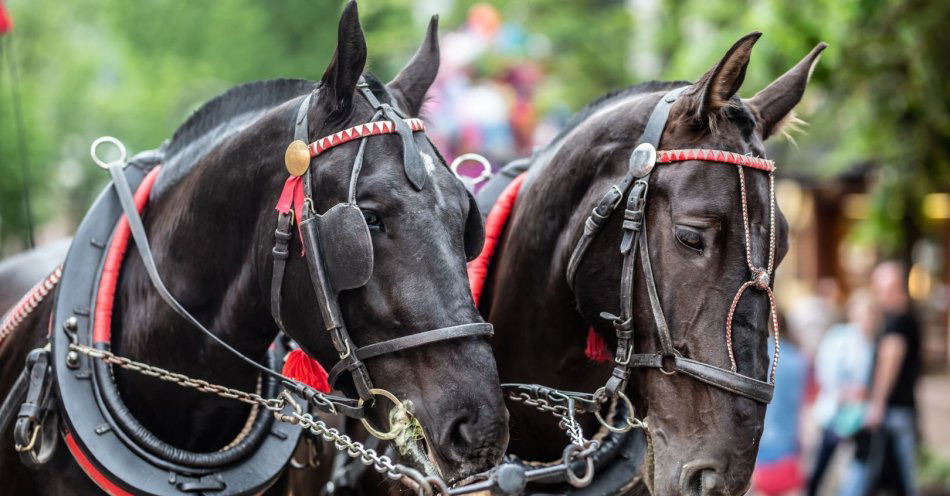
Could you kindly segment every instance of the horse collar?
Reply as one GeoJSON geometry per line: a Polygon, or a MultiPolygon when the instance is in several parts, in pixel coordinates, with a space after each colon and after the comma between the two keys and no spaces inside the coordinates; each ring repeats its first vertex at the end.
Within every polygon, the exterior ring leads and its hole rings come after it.
{"type": "Polygon", "coordinates": [[[628,171],[621,182],[611,187],[594,208],[586,221],[584,230],[569,259],[567,273],[568,284],[573,288],[577,270],[590,244],[627,194],[627,199],[622,226],[623,233],[620,248],[623,259],[620,287],[620,315],[605,312],[600,315],[612,321],[617,335],[617,344],[612,375],[604,387],[604,392],[612,398],[624,389],[632,367],[657,368],[668,375],[679,371],[708,384],[762,403],[770,403],[778,360],[778,324],[770,282],[774,268],[775,238],[774,163],[769,160],[728,151],[704,149],[668,150],[657,151],[672,106],[688,86],[675,89],[665,94],[654,107],[637,146],[629,158],[628,171]],[[725,325],[726,342],[731,368],[725,369],[687,358],[674,348],[670,332],[659,298],[652,268],[645,225],[649,180],[656,164],[671,164],[685,161],[698,161],[735,165],[739,174],[746,260],[750,273],[750,280],[741,285],[730,305],[725,325]],[[766,382],[738,373],[732,345],[732,320],[740,298],[750,286],[766,293],[769,299],[776,343],[769,380],[766,382]],[[752,263],[748,208],[744,167],[769,172],[770,239],[767,267],[756,267],[752,263]],[[661,349],[655,353],[634,353],[633,334],[635,265],[638,251],[650,305],[659,339],[661,349]]]}
{"type": "MultiPolygon", "coordinates": [[[[130,230],[118,198],[109,187],[100,195],[79,226],[64,265],[50,328],[51,357],[59,414],[62,418],[65,444],[84,471],[98,486],[110,494],[181,495],[200,491],[206,494],[256,494],[268,487],[281,472],[295,449],[301,430],[295,426],[272,420],[273,416],[260,411],[249,422],[250,430],[222,450],[209,453],[190,452],[168,445],[142,427],[121,400],[110,366],[101,360],[73,352],[69,345],[78,344],[109,351],[111,338],[111,313],[120,266],[129,240],[130,230]]],[[[135,198],[139,208],[144,207],[150,187],[159,171],[158,155],[144,160],[134,160],[121,171],[137,191],[135,198]]],[[[269,354],[270,367],[278,367],[285,350],[278,338],[269,354]]],[[[265,395],[276,395],[277,381],[271,377],[263,377],[260,392],[265,395]]]]}

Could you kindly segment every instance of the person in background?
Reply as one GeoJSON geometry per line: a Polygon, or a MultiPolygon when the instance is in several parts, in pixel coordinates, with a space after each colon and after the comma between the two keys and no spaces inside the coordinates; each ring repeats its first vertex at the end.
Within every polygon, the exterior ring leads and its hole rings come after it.
{"type": "Polygon", "coordinates": [[[916,404],[915,389],[921,370],[922,362],[920,354],[920,325],[911,305],[906,285],[907,275],[903,266],[896,262],[884,262],[873,271],[871,281],[877,304],[884,314],[883,326],[877,336],[869,392],[869,400],[864,422],[870,440],[866,449],[859,448],[859,453],[850,469],[842,494],[849,496],[863,496],[872,492],[883,477],[899,481],[899,494],[915,496],[916,435],[916,404]],[[884,464],[886,448],[891,449],[895,463],[884,464]]]}
{"type": "Polygon", "coordinates": [[[851,437],[860,429],[867,398],[866,389],[869,378],[872,355],[872,343],[879,320],[870,290],[855,291],[849,299],[847,308],[848,322],[834,326],[823,336],[817,349],[815,361],[815,375],[819,391],[812,413],[822,432],[820,442],[808,483],[808,496],[818,494],[824,474],[840,441],[851,437]]]}
{"type": "MultiPolygon", "coordinates": [[[[779,313],[781,364],[776,370],[775,385],[772,401],[766,411],[762,435],[753,478],[753,494],[775,496],[799,493],[804,487],[804,478],[801,472],[800,413],[802,409],[809,378],[809,359],[801,350],[798,337],[792,328],[788,327],[783,315],[779,313]]],[[[775,343],[771,337],[768,342],[769,357],[773,355],[775,343]]]]}

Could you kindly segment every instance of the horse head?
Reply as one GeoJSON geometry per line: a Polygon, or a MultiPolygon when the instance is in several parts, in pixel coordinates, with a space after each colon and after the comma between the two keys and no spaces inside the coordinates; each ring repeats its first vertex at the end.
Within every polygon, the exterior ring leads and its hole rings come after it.
{"type": "MultiPolygon", "coordinates": [[[[771,357],[766,348],[771,335],[771,276],[788,249],[788,224],[774,202],[772,172],[681,156],[672,164],[657,163],[648,180],[642,231],[648,247],[637,255],[652,260],[652,282],[648,280],[650,267],[636,264],[632,287],[631,337],[635,362],[628,389],[652,439],[652,470],[644,470],[644,478],[654,494],[744,494],[751,478],[768,400],[756,400],[729,389],[736,378],[769,391],[771,357]],[[710,368],[694,375],[675,366],[679,360],[714,366],[729,376],[724,380],[696,379],[710,368]],[[648,285],[656,285],[656,298],[648,297],[648,285]],[[664,316],[669,332],[663,333],[659,316],[664,316]],[[664,344],[664,334],[672,339],[664,344]]],[[[658,150],[723,150],[741,157],[765,157],[764,141],[779,131],[802,96],[812,70],[825,44],[819,45],[805,59],[751,99],[738,98],[753,46],[761,33],[751,33],[734,44],[722,59],[695,83],[671,84],[662,91],[648,92],[603,109],[573,133],[608,163],[605,170],[626,171],[634,142],[628,136],[641,134],[652,112],[673,89],[680,88],[660,135],[658,150]]],[[[577,271],[573,286],[581,313],[612,346],[616,346],[615,327],[625,325],[602,318],[600,310],[615,308],[622,275],[617,250],[627,225],[622,215],[613,215],[607,222],[600,238],[595,239],[577,271]]]]}
{"type": "MultiPolygon", "coordinates": [[[[314,286],[308,262],[292,244],[280,310],[286,331],[312,356],[329,365],[358,356],[360,348],[381,343],[409,343],[405,340],[430,330],[483,322],[471,299],[465,263],[480,251],[484,236],[481,218],[473,199],[422,132],[403,133],[381,134],[325,149],[310,161],[311,205],[304,206],[320,216],[319,247],[325,258],[324,265],[339,296],[339,310],[348,335],[334,335],[314,286]],[[360,236],[367,230],[365,246],[340,244],[349,236],[360,236]],[[331,219],[337,207],[350,212],[331,219]]],[[[361,367],[347,366],[336,386],[350,396],[367,397],[366,383],[356,376],[363,373],[375,389],[383,389],[412,404],[412,413],[423,425],[429,459],[447,480],[457,480],[490,467],[500,460],[507,442],[507,415],[491,350],[483,334],[446,336],[413,346],[398,346],[363,361],[361,367]]],[[[437,19],[433,18],[421,47],[406,67],[386,86],[364,71],[367,49],[355,2],[348,3],[340,19],[336,52],[319,85],[304,105],[310,126],[306,131],[311,140],[370,123],[417,117],[439,67],[437,19]]],[[[376,426],[385,431],[391,403],[379,398],[368,413],[376,426]]]]}

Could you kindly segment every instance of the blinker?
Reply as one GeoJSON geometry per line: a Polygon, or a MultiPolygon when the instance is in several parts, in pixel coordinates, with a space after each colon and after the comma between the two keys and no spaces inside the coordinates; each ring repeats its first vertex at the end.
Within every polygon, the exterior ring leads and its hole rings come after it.
{"type": "Polygon", "coordinates": [[[368,282],[372,274],[374,261],[372,239],[362,211],[355,205],[347,203],[340,203],[331,208],[322,215],[317,215],[303,222],[314,222],[318,234],[317,238],[326,273],[332,287],[336,292],[362,287],[368,282]]]}

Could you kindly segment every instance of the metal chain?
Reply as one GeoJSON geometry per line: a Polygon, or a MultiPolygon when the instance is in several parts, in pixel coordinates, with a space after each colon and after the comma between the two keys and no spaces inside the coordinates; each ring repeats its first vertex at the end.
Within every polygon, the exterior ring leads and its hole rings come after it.
{"type": "Polygon", "coordinates": [[[397,480],[407,476],[420,487],[420,494],[432,494],[431,486],[419,472],[409,467],[395,463],[388,456],[382,455],[345,435],[308,413],[303,413],[302,409],[286,391],[274,398],[269,399],[255,393],[251,393],[211,383],[123,357],[106,350],[102,350],[79,344],[70,344],[70,349],[112,365],[203,392],[263,407],[272,412],[278,420],[301,426],[325,441],[332,443],[338,449],[359,460],[366,465],[372,465],[374,469],[392,479],[397,480]],[[289,404],[294,411],[289,415],[282,412],[289,404]]]}
{"type": "Polygon", "coordinates": [[[250,393],[220,385],[210,383],[204,380],[192,378],[182,374],[171,372],[165,369],[140,362],[116,355],[110,351],[97,349],[86,345],[71,343],[70,349],[91,357],[119,367],[125,369],[135,371],[147,376],[153,377],[185,387],[254,405],[259,405],[271,411],[278,412],[284,408],[284,401],[278,398],[268,399],[256,393],[250,393]]]}
{"type": "MultiPolygon", "coordinates": [[[[273,413],[277,420],[297,425],[355,459],[390,479],[408,481],[420,496],[448,495],[450,491],[448,485],[438,477],[426,476],[411,467],[394,462],[389,456],[382,455],[306,412],[287,390],[283,391],[274,399],[197,379],[117,355],[109,351],[73,343],[69,349],[106,363],[185,387],[254,405],[258,405],[273,413]],[[288,406],[291,413],[283,413],[288,406]]],[[[599,441],[586,438],[574,414],[596,412],[601,403],[593,394],[567,392],[536,385],[503,385],[511,399],[535,407],[540,411],[550,413],[559,419],[559,425],[566,433],[570,441],[559,464],[551,467],[525,473],[526,480],[547,477],[551,469],[558,471],[562,470],[567,481],[576,487],[584,487],[590,483],[594,473],[592,456],[600,446],[599,441]],[[584,462],[586,467],[582,476],[575,474],[573,466],[575,462],[584,462]]],[[[484,482],[470,484],[471,490],[461,487],[451,488],[451,494],[466,494],[482,490],[486,487],[484,482]]],[[[640,421],[632,422],[628,419],[629,428],[646,428],[640,421]]]]}

